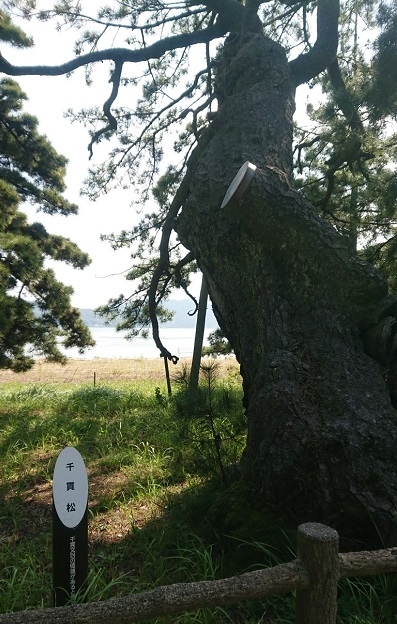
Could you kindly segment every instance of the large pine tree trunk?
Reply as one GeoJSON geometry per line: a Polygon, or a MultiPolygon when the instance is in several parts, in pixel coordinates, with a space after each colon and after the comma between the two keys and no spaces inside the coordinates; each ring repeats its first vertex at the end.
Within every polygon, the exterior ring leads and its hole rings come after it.
{"type": "Polygon", "coordinates": [[[365,354],[360,332],[377,322],[379,312],[385,309],[387,290],[383,279],[370,267],[351,255],[345,242],[292,187],[292,120],[294,109],[294,90],[283,48],[262,36],[256,35],[243,41],[234,40],[226,44],[217,79],[219,110],[199,154],[189,195],[176,227],[184,244],[194,251],[205,278],[221,326],[234,348],[242,370],[248,423],[248,435],[245,462],[248,474],[258,487],[263,500],[281,506],[299,521],[324,521],[342,531],[350,527],[356,537],[374,522],[389,541],[397,511],[396,415],[378,364],[365,354]],[[247,159],[259,168],[243,198],[221,210],[222,198],[235,173],[247,159]]]}

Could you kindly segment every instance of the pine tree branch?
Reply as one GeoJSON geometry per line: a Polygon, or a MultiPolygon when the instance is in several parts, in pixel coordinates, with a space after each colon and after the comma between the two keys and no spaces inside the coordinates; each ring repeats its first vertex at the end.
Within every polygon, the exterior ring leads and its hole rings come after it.
{"type": "Polygon", "coordinates": [[[193,316],[197,312],[198,308],[198,302],[196,298],[189,292],[186,282],[182,277],[181,273],[181,269],[191,262],[195,259],[194,253],[190,250],[173,268],[173,273],[175,281],[178,287],[182,289],[185,293],[195,304],[195,308],[193,312],[188,312],[189,316],[193,316]]]}
{"type": "MultiPolygon", "coordinates": [[[[167,17],[151,22],[147,22],[144,24],[139,24],[114,22],[96,18],[86,14],[67,11],[62,11],[62,17],[70,21],[79,20],[107,28],[111,28],[124,29],[130,31],[136,30],[147,31],[170,22],[176,22],[176,21],[206,12],[206,9],[201,5],[204,3],[200,3],[201,7],[193,10],[189,9],[178,14],[167,17]]],[[[46,11],[47,18],[53,18],[61,16],[56,10],[46,11]]],[[[175,6],[172,10],[177,10],[175,6]]]]}
{"type": "Polygon", "coordinates": [[[103,104],[103,110],[104,114],[108,120],[108,124],[104,127],[93,134],[90,142],[88,148],[91,160],[93,153],[93,146],[99,139],[102,135],[110,131],[113,131],[117,129],[117,121],[111,111],[111,107],[117,97],[120,84],[121,75],[123,64],[122,62],[116,62],[114,71],[110,80],[111,83],[113,84],[111,94],[107,101],[103,104]]]}
{"type": "Polygon", "coordinates": [[[159,58],[169,51],[201,43],[206,43],[212,40],[226,35],[228,31],[226,25],[219,22],[203,30],[171,36],[160,40],[149,46],[140,49],[132,50],[125,48],[111,48],[103,50],[96,50],[77,57],[60,65],[54,66],[39,65],[33,66],[14,66],[0,54],[0,72],[14,76],[29,75],[54,76],[66,74],[88,64],[109,60],[118,63],[137,63],[159,58]]]}
{"type": "Polygon", "coordinates": [[[170,269],[169,262],[169,242],[179,211],[189,195],[191,182],[196,170],[197,160],[205,147],[213,136],[213,129],[210,125],[204,132],[200,142],[192,153],[187,163],[187,170],[171,204],[163,224],[160,244],[159,248],[160,256],[152,276],[148,292],[148,300],[149,314],[152,327],[153,339],[160,352],[161,356],[166,358],[176,364],[178,360],[177,356],[173,356],[170,352],[163,344],[160,338],[159,331],[159,325],[156,310],[158,303],[157,293],[159,284],[161,279],[170,269]]]}
{"type": "Polygon", "coordinates": [[[331,63],[327,70],[328,76],[332,86],[335,99],[337,104],[347,121],[352,130],[356,130],[360,132],[364,132],[364,127],[356,106],[353,101],[344,81],[337,58],[331,63]]]}
{"type": "Polygon", "coordinates": [[[225,18],[227,18],[236,22],[241,22],[245,11],[244,6],[237,0],[206,0],[202,3],[207,6],[207,8],[221,15],[225,18]]]}
{"type": "Polygon", "coordinates": [[[305,83],[318,75],[332,64],[336,57],[338,42],[339,8],[339,0],[319,0],[317,10],[317,39],[310,51],[290,61],[291,75],[296,86],[305,83]]]}

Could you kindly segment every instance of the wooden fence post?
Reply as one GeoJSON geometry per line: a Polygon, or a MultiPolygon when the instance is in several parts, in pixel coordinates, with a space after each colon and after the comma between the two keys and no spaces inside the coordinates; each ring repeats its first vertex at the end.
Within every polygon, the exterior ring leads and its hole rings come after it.
{"type": "Polygon", "coordinates": [[[298,526],[297,543],[297,554],[310,577],[310,588],[297,592],[296,617],[296,624],[335,624],[337,612],[337,586],[339,578],[339,537],[337,531],[324,525],[316,523],[308,523],[298,526]]]}

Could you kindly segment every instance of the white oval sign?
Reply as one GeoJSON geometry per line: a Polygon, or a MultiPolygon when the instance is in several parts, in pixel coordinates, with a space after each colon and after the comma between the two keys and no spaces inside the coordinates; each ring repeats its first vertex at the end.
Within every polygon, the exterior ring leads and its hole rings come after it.
{"type": "Polygon", "coordinates": [[[54,470],[53,479],[53,499],[56,512],[63,525],[69,528],[75,528],[81,521],[87,508],[88,496],[88,479],[84,461],[80,453],[73,447],[67,447],[62,450],[57,459],[54,470]]]}

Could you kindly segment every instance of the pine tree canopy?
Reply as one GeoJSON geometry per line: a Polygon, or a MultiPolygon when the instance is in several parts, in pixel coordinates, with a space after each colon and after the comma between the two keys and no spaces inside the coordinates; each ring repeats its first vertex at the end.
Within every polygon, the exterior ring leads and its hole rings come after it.
{"type": "MultiPolygon", "coordinates": [[[[46,137],[38,133],[38,119],[24,112],[23,107],[26,96],[15,81],[4,77],[0,82],[0,328],[0,367],[20,371],[31,368],[35,356],[42,356],[51,361],[65,362],[65,357],[59,349],[60,343],[65,347],[77,346],[81,350],[94,343],[88,330],[83,324],[78,311],[71,304],[72,288],[57,281],[53,270],[46,268],[45,264],[47,259],[65,262],[76,268],[83,269],[90,261],[86,253],[82,252],[71,240],[58,235],[51,235],[40,222],[30,223],[23,211],[23,202],[31,203],[37,210],[52,214],[75,214],[78,207],[63,197],[66,159],[55,151],[46,137]]],[[[20,30],[13,26],[8,17],[0,12],[0,38],[21,46],[30,45],[30,41],[20,30]]]]}
{"type": "MultiPolygon", "coordinates": [[[[103,236],[115,248],[130,246],[135,267],[127,275],[132,291],[102,306],[101,312],[115,318],[122,311],[124,319],[119,328],[129,330],[132,337],[151,321],[156,325],[155,307],[161,318],[160,302],[176,287],[188,290],[190,274],[197,269],[193,253],[187,253],[173,232],[188,163],[198,142],[211,125],[223,97],[218,69],[223,46],[232,44],[233,38],[262,32],[285,46],[294,87],[307,83],[316,95],[307,105],[308,122],[295,121],[295,163],[296,183],[325,219],[349,239],[351,247],[385,272],[392,287],[397,288],[394,258],[397,248],[395,227],[397,194],[395,140],[393,128],[397,82],[395,67],[395,3],[322,0],[314,2],[239,0],[114,1],[94,10],[92,3],[63,0],[37,9],[35,2],[7,2],[7,9],[22,17],[55,23],[58,29],[73,27],[78,31],[74,57],[57,66],[17,66],[2,57],[0,70],[9,75],[63,75],[84,67],[89,85],[94,65],[107,63],[109,70],[109,97],[101,106],[69,112],[69,119],[82,121],[92,133],[89,148],[91,157],[98,142],[109,141],[109,154],[103,162],[92,165],[83,191],[93,200],[112,186],[134,188],[135,203],[149,207],[139,224],[130,230],[103,236]],[[174,157],[167,155],[173,145],[174,157]]],[[[8,17],[3,21],[7,39],[19,45],[24,44],[23,33],[11,31],[8,17]]],[[[51,211],[51,203],[42,189],[41,209],[51,211]]],[[[26,184],[21,191],[34,200],[33,189],[26,184]]],[[[262,68],[252,66],[252,81],[256,80],[262,68]]],[[[227,81],[239,81],[239,76],[228,75],[227,81]]],[[[74,208],[64,205],[65,212],[74,208]]]]}

